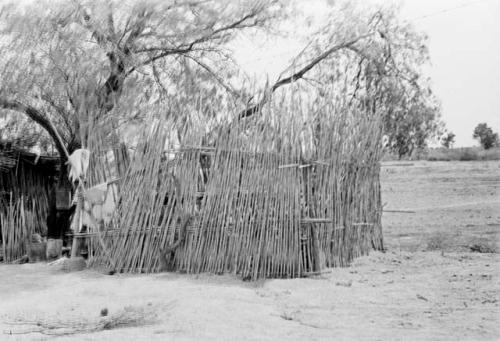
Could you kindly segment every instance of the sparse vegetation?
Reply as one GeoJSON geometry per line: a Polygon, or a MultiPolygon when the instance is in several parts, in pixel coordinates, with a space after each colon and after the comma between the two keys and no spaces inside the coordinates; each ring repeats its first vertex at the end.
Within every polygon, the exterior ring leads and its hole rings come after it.
{"type": "MultiPolygon", "coordinates": [[[[482,148],[478,147],[450,148],[440,147],[438,148],[428,148],[412,155],[411,157],[407,156],[403,157],[402,160],[408,160],[410,159],[415,160],[438,161],[487,161],[500,160],[500,147],[493,148],[486,150],[482,148]]],[[[397,155],[389,153],[386,153],[382,160],[385,161],[394,161],[399,159],[397,155]]]]}
{"type": "Polygon", "coordinates": [[[468,147],[466,148],[436,148],[427,150],[426,152],[422,157],[423,160],[434,161],[477,161],[500,160],[500,148],[493,148],[486,150],[476,147],[468,147]]]}

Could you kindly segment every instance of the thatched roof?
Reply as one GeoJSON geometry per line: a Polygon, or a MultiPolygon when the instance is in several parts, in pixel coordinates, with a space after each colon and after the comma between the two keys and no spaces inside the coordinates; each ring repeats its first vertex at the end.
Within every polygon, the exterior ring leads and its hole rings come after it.
{"type": "Polygon", "coordinates": [[[47,175],[52,175],[58,173],[60,166],[59,157],[55,156],[41,155],[28,151],[14,145],[8,141],[0,140],[0,172],[8,172],[15,168],[21,162],[34,168],[38,171],[47,175]]]}

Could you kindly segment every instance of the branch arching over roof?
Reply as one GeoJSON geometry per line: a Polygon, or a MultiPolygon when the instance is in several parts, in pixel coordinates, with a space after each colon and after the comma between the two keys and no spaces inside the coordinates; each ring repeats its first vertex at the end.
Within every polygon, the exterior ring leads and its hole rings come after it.
{"type": "Polygon", "coordinates": [[[0,98],[0,108],[15,111],[15,112],[24,114],[38,124],[47,131],[53,140],[56,148],[59,154],[62,159],[67,159],[67,151],[63,141],[60,136],[56,129],[47,117],[37,109],[29,105],[24,104],[16,100],[9,100],[4,98],[0,98]]]}

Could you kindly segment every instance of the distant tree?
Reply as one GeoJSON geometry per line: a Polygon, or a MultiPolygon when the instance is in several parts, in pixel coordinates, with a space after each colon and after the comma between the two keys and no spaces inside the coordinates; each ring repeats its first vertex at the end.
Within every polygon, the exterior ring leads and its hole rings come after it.
{"type": "Polygon", "coordinates": [[[499,141],[498,134],[494,132],[493,131],[491,127],[488,127],[486,123],[479,123],[475,128],[473,133],[473,137],[474,139],[478,139],[480,143],[483,147],[485,149],[489,149],[499,144],[499,141]]]}
{"type": "Polygon", "coordinates": [[[453,132],[449,131],[441,137],[441,145],[446,148],[451,148],[455,142],[455,138],[456,136],[453,132]]]}

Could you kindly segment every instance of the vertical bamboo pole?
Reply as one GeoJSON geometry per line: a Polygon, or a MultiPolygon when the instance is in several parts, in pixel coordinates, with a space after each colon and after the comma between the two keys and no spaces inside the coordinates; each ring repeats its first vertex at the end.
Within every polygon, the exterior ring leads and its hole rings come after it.
{"type": "Polygon", "coordinates": [[[80,232],[82,228],[83,217],[84,207],[83,189],[83,185],[79,182],[78,186],[76,190],[77,200],[77,206],[75,211],[78,215],[78,226],[77,231],[74,231],[71,253],[71,258],[75,258],[80,256],[80,242],[81,242],[80,238],[75,235],[80,232]]]}

